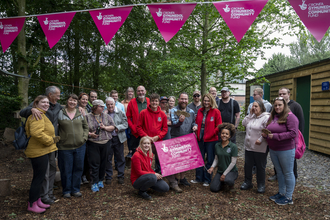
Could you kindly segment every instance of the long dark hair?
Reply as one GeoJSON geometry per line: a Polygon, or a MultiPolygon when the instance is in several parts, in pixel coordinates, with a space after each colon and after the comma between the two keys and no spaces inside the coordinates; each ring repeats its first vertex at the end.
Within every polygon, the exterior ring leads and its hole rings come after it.
{"type": "Polygon", "coordinates": [[[279,118],[277,122],[279,124],[285,124],[287,122],[287,118],[290,111],[290,110],[287,103],[286,102],[282,97],[278,97],[274,99],[273,106],[269,119],[267,123],[268,126],[272,121],[273,121],[275,116],[278,113],[276,113],[274,105],[276,101],[280,101],[283,102],[284,106],[282,113],[278,114],[279,118]]]}

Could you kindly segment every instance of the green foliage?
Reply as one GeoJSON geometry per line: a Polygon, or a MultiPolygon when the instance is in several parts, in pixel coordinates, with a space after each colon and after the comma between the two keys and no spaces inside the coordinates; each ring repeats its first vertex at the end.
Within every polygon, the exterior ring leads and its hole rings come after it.
{"type": "Polygon", "coordinates": [[[0,95],[0,104],[1,108],[0,117],[0,128],[1,130],[6,128],[7,127],[13,128],[17,128],[19,121],[19,120],[14,118],[14,111],[16,111],[20,109],[20,106],[21,98],[17,96],[13,96],[8,93],[2,92],[0,95]]]}
{"type": "Polygon", "coordinates": [[[246,115],[246,111],[245,106],[242,106],[240,109],[240,120],[238,128],[239,131],[245,131],[245,128],[242,124],[242,120],[243,121],[246,115]]]}

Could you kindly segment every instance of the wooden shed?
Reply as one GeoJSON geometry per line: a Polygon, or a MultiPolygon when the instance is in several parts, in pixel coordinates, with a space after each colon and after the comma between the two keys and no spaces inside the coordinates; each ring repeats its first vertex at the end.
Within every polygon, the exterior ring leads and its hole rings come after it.
{"type": "MultiPolygon", "coordinates": [[[[267,75],[264,77],[271,82],[263,84],[264,92],[264,99],[270,101],[278,96],[278,90],[282,87],[286,87],[290,89],[291,93],[290,99],[294,100],[302,106],[304,113],[305,123],[304,136],[306,144],[309,149],[330,155],[330,92],[329,88],[330,74],[330,58],[284,71],[267,75]]],[[[254,86],[255,79],[246,82],[246,110],[250,102],[251,86],[254,86]]]]}

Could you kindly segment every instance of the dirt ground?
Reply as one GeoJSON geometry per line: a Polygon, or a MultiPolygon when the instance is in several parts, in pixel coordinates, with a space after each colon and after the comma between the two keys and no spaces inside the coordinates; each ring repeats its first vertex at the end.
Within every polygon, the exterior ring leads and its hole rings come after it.
{"type": "MultiPolygon", "coordinates": [[[[229,192],[227,188],[219,193],[211,193],[208,187],[204,187],[200,184],[195,184],[188,187],[182,187],[185,192],[178,194],[172,191],[162,194],[151,191],[147,192],[153,197],[153,201],[145,201],[138,197],[137,192],[132,186],[130,180],[130,169],[125,170],[125,185],[119,185],[115,178],[111,185],[107,185],[97,193],[92,193],[89,184],[82,185],[81,190],[83,198],[62,199],[60,183],[55,184],[60,187],[55,192],[55,196],[59,199],[44,214],[34,214],[27,211],[28,192],[32,178],[32,168],[29,159],[27,159],[22,151],[16,151],[13,146],[0,144],[0,173],[1,179],[11,179],[11,196],[0,198],[0,219],[81,219],[186,219],[330,219],[330,197],[326,193],[300,186],[296,187],[294,193],[294,205],[278,206],[267,198],[277,193],[277,182],[266,182],[266,194],[256,194],[256,181],[252,190],[243,191],[239,189],[244,177],[243,170],[244,163],[242,158],[238,159],[239,176],[235,185],[236,192],[229,192]]],[[[195,171],[188,171],[185,176],[189,181],[195,177],[195,171]]],[[[272,170],[267,170],[267,178],[272,174],[272,170]]]]}

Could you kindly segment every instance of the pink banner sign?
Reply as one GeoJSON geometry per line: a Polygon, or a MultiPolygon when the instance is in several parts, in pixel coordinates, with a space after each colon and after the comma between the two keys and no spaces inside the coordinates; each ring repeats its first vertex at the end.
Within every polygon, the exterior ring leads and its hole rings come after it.
{"type": "Polygon", "coordinates": [[[251,0],[249,1],[237,1],[215,2],[213,3],[223,18],[238,42],[241,40],[256,18],[262,10],[266,4],[268,0],[251,0]]]}
{"type": "Polygon", "coordinates": [[[184,24],[191,13],[194,9],[196,5],[196,3],[191,3],[193,4],[166,4],[148,5],[148,7],[153,18],[157,26],[165,41],[166,42],[168,42],[180,29],[184,24]]]}
{"type": "Polygon", "coordinates": [[[330,1],[328,0],[288,0],[291,5],[294,9],[307,29],[308,29],[318,42],[320,42],[328,29],[330,25],[330,1]]]}
{"type": "Polygon", "coordinates": [[[56,44],[61,38],[69,26],[75,14],[75,12],[71,12],[73,13],[66,13],[54,14],[37,16],[38,20],[47,39],[50,48],[51,48],[56,45],[56,44]]]}
{"type": "Polygon", "coordinates": [[[189,134],[180,137],[158,142],[155,142],[155,146],[157,151],[160,162],[162,173],[163,176],[167,176],[193,169],[204,166],[204,162],[200,152],[198,144],[196,138],[194,134],[189,134]]]}
{"type": "Polygon", "coordinates": [[[26,18],[13,18],[9,19],[0,19],[0,40],[3,51],[4,53],[12,43],[16,37],[17,37],[21,30],[24,25],[25,19],[26,18]]]}
{"type": "Polygon", "coordinates": [[[89,12],[95,23],[106,45],[110,42],[113,37],[117,32],[122,25],[123,24],[130,13],[133,7],[134,6],[129,6],[131,7],[126,7],[109,9],[101,10],[89,11],[89,12]]]}

